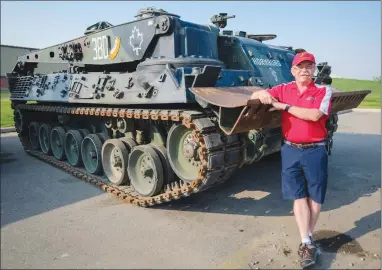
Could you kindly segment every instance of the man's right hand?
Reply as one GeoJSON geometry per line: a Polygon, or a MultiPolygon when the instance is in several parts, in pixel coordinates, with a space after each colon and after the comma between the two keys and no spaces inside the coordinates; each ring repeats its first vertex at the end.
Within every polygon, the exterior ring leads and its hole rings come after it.
{"type": "Polygon", "coordinates": [[[265,90],[255,91],[251,96],[251,99],[259,99],[262,104],[271,104],[277,100],[265,90]]]}

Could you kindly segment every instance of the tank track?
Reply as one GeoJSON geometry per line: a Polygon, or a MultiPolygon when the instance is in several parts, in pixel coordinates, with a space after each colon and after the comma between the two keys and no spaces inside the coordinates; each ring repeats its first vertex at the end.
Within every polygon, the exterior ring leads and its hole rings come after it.
{"type": "Polygon", "coordinates": [[[17,104],[14,111],[19,110],[24,116],[21,128],[16,126],[17,134],[26,153],[71,174],[79,179],[98,187],[102,190],[114,195],[122,201],[143,207],[147,207],[166,203],[183,198],[208,189],[224,182],[229,179],[236,169],[242,165],[243,150],[245,145],[239,135],[235,135],[227,136],[220,131],[214,117],[214,113],[205,110],[201,111],[193,110],[192,111],[172,110],[111,108],[93,107],[79,107],[52,105],[26,104],[17,104]],[[33,119],[33,112],[38,112],[55,114],[84,115],[103,117],[110,117],[129,118],[162,121],[170,121],[170,124],[177,123],[182,124],[189,128],[193,129],[193,133],[200,145],[199,154],[201,161],[201,165],[198,169],[198,177],[190,183],[185,182],[179,179],[165,186],[160,194],[152,197],[143,197],[136,193],[132,186],[118,186],[111,183],[105,175],[94,175],[87,172],[85,168],[72,167],[67,161],[57,160],[54,156],[46,155],[42,152],[31,148],[29,139],[28,126],[30,122],[37,121],[43,123],[44,120],[33,119]]]}

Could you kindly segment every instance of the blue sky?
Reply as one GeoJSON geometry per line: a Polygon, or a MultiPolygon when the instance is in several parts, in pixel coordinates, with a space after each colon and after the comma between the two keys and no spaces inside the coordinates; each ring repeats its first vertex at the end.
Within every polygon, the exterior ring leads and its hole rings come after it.
{"type": "Polygon", "coordinates": [[[315,54],[317,61],[328,61],[332,66],[332,73],[346,78],[369,79],[381,75],[381,1],[345,1],[337,2],[327,1],[317,2],[313,1],[279,2],[275,1],[259,2],[254,1],[238,2],[219,1],[213,2],[177,2],[173,1],[161,2],[157,1],[153,2],[134,1],[128,2],[112,2],[108,1],[88,2],[71,1],[64,2],[52,1],[37,2],[18,2],[1,2],[1,44],[41,48],[57,44],[83,35],[85,28],[98,21],[105,20],[115,25],[133,20],[134,16],[141,7],[155,6],[180,15],[182,19],[202,24],[209,24],[212,15],[225,12],[237,17],[228,21],[227,30],[240,30],[255,34],[268,33],[276,34],[277,38],[266,43],[278,45],[285,45],[304,48],[315,54]]]}

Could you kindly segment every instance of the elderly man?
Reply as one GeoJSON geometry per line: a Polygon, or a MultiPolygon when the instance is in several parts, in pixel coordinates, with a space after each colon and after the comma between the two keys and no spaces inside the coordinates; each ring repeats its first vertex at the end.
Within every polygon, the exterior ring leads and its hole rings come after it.
{"type": "Polygon", "coordinates": [[[274,106],[269,110],[282,110],[282,133],[285,140],[281,150],[282,162],[282,190],[284,199],[294,200],[293,210],[301,238],[301,242],[298,249],[298,253],[301,258],[300,264],[302,268],[315,264],[318,251],[317,247],[313,241],[312,236],[326,193],[328,173],[328,156],[326,148],[326,138],[327,132],[325,124],[330,112],[332,92],[330,86],[315,85],[313,78],[316,63],[313,55],[307,52],[301,52],[296,55],[293,61],[291,71],[296,80],[287,84],[282,84],[269,89],[255,92],[250,99],[258,99],[264,104],[270,104],[274,106]]]}

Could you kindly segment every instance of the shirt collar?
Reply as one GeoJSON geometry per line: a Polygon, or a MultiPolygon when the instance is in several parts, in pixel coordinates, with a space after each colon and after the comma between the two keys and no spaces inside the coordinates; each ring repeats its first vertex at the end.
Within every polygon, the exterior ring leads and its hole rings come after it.
{"type": "MultiPolygon", "coordinates": [[[[309,84],[307,88],[304,92],[308,91],[314,88],[315,88],[315,83],[313,79],[310,84],[309,84]]],[[[297,85],[296,81],[293,81],[292,88],[297,91],[299,91],[297,85]]]]}

